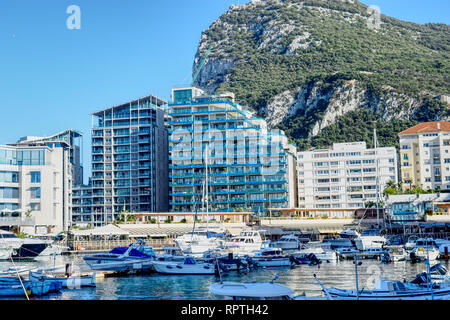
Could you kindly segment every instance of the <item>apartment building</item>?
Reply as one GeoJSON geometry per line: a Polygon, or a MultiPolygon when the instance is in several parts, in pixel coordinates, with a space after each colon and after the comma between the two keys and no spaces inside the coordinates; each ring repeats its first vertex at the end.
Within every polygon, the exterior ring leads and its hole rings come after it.
{"type": "Polygon", "coordinates": [[[382,192],[389,181],[397,182],[397,153],[394,147],[387,148],[367,149],[365,142],[355,142],[351,143],[334,143],[332,149],[328,149],[299,152],[297,161],[298,167],[299,208],[322,209],[334,209],[363,208],[369,202],[377,203],[377,176],[379,180],[378,197],[381,202],[382,192]]]}
{"type": "Polygon", "coordinates": [[[95,216],[104,217],[106,223],[110,223],[122,212],[168,212],[168,137],[167,130],[164,125],[164,111],[162,107],[168,103],[152,95],[143,97],[93,113],[92,146],[92,192],[89,196],[92,202],[91,213],[95,216]]]}
{"type": "Polygon", "coordinates": [[[417,125],[399,133],[401,174],[401,179],[404,190],[408,189],[415,185],[425,189],[450,189],[450,122],[444,121],[422,123],[417,125]]]}
{"type": "Polygon", "coordinates": [[[27,233],[35,233],[40,234],[66,232],[71,224],[71,201],[72,177],[72,166],[70,160],[70,145],[64,141],[44,142],[40,144],[32,138],[27,146],[27,139],[23,139],[18,143],[0,147],[0,211],[3,216],[13,216],[17,214],[21,216],[30,216],[34,221],[34,226],[23,227],[22,230],[27,233]]]}
{"type": "Polygon", "coordinates": [[[211,95],[195,87],[172,89],[172,101],[169,105],[169,128],[170,176],[170,212],[192,212],[206,210],[205,201],[208,196],[208,211],[213,212],[233,212],[237,211],[263,213],[269,208],[291,208],[297,206],[296,167],[296,148],[288,140],[283,131],[269,129],[265,120],[255,117],[252,112],[236,103],[233,94],[211,95]]]}

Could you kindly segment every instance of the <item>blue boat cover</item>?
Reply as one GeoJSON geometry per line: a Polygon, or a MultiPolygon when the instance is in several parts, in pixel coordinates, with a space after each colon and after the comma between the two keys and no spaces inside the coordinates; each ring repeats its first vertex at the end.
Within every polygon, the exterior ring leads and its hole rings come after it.
{"type": "Polygon", "coordinates": [[[193,265],[195,264],[195,260],[193,258],[189,257],[185,259],[184,264],[189,265],[193,265]]]}

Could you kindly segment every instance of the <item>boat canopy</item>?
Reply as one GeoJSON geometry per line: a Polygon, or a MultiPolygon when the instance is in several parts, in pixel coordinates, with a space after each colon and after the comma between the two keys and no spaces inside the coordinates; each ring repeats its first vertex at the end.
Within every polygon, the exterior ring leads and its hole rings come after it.
{"type": "Polygon", "coordinates": [[[113,224],[110,224],[105,226],[92,229],[84,230],[71,230],[70,233],[74,236],[92,236],[101,235],[99,236],[106,235],[124,235],[129,236],[129,232],[122,229],[118,227],[113,224]]]}

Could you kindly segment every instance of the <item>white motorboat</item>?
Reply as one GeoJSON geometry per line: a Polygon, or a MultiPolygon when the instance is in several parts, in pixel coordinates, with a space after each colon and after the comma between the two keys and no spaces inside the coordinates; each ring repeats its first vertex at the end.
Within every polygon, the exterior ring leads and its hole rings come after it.
{"type": "Polygon", "coordinates": [[[353,248],[355,244],[354,243],[354,239],[355,239],[361,236],[356,230],[349,229],[345,229],[347,230],[344,230],[340,233],[339,238],[331,239],[326,239],[327,242],[332,246],[330,247],[334,249],[346,247],[347,248],[353,248]]]}
{"type": "Polygon", "coordinates": [[[261,282],[249,283],[227,282],[215,283],[211,285],[209,289],[211,293],[219,296],[223,296],[235,300],[292,300],[291,296],[294,296],[294,291],[287,287],[273,283],[265,283],[261,282]]]}
{"type": "Polygon", "coordinates": [[[260,232],[256,230],[242,230],[239,236],[233,238],[225,243],[225,249],[233,249],[233,251],[242,252],[255,252],[260,251],[263,245],[263,241],[260,232]]]}
{"type": "Polygon", "coordinates": [[[192,257],[186,257],[183,262],[169,261],[154,261],[153,266],[155,271],[162,274],[183,275],[211,275],[215,274],[215,264],[211,263],[199,263],[192,257]]]}
{"type": "Polygon", "coordinates": [[[386,251],[385,249],[381,248],[369,248],[364,250],[359,253],[359,257],[360,257],[364,259],[381,259],[381,257],[386,251]]]}
{"type": "Polygon", "coordinates": [[[71,249],[67,246],[57,244],[50,242],[47,247],[40,255],[41,256],[47,256],[60,255],[64,252],[66,252],[70,250],[71,249]]]}
{"type": "Polygon", "coordinates": [[[354,242],[357,249],[363,251],[368,249],[377,248],[381,248],[385,245],[387,240],[384,236],[370,235],[362,235],[359,237],[354,239],[354,242]]]}
{"type": "Polygon", "coordinates": [[[14,233],[2,230],[0,230],[0,244],[17,248],[11,257],[14,259],[31,259],[36,257],[40,255],[45,249],[48,245],[45,241],[39,239],[29,238],[21,238],[17,237],[14,233]]]}
{"type": "Polygon", "coordinates": [[[198,255],[200,256],[207,251],[215,249],[223,246],[224,242],[222,238],[226,234],[224,229],[219,227],[214,228],[200,228],[190,233],[185,234],[176,238],[175,243],[179,246],[182,251],[191,255],[198,255]]]}
{"type": "Polygon", "coordinates": [[[187,256],[183,254],[183,253],[179,247],[172,247],[166,246],[162,248],[163,253],[161,254],[156,254],[155,256],[155,260],[160,261],[184,261],[185,257],[187,256]]]}
{"type": "Polygon", "coordinates": [[[405,250],[410,251],[412,251],[416,245],[416,242],[419,238],[415,236],[411,236],[413,237],[409,237],[407,241],[404,246],[405,250]]]}
{"type": "Polygon", "coordinates": [[[335,251],[331,249],[331,244],[329,243],[323,242],[325,243],[319,242],[312,242],[307,244],[306,248],[300,250],[300,251],[296,252],[296,254],[305,254],[303,255],[314,254],[319,260],[328,261],[335,261],[339,258],[338,257],[335,251]]]}
{"type": "Polygon", "coordinates": [[[0,246],[0,260],[10,260],[15,251],[15,250],[19,249],[11,246],[9,245],[3,244],[1,245],[0,246]]]}
{"type": "Polygon", "coordinates": [[[407,260],[416,262],[417,261],[424,261],[428,258],[428,256],[431,261],[438,259],[438,258],[440,254],[438,250],[434,248],[431,248],[415,247],[407,257],[407,260]]]}
{"type": "Polygon", "coordinates": [[[255,265],[259,267],[282,267],[291,266],[292,263],[289,255],[283,252],[282,248],[266,248],[257,253],[251,258],[255,265]]]}
{"type": "Polygon", "coordinates": [[[416,240],[415,246],[413,250],[412,250],[407,258],[407,260],[414,261],[424,261],[429,257],[430,260],[437,260],[440,254],[434,239],[430,238],[424,239],[425,238],[421,238],[416,240]]]}
{"type": "Polygon", "coordinates": [[[357,256],[360,252],[360,251],[353,248],[347,247],[341,247],[343,248],[338,248],[337,247],[336,252],[340,259],[353,259],[356,254],[357,256]]]}
{"type": "Polygon", "coordinates": [[[386,247],[386,251],[381,255],[381,261],[386,263],[404,261],[406,260],[408,255],[403,247],[404,246],[388,246],[390,247],[386,247]]]}
{"type": "Polygon", "coordinates": [[[119,247],[114,249],[107,253],[102,253],[90,256],[83,257],[84,261],[89,265],[92,270],[113,271],[120,272],[143,271],[151,269],[155,258],[155,254],[147,254],[143,252],[146,247],[144,242],[136,242],[127,247],[119,247]]]}
{"type": "Polygon", "coordinates": [[[280,248],[283,250],[296,250],[300,249],[303,243],[300,241],[299,237],[294,234],[287,234],[289,235],[284,235],[278,240],[270,243],[270,247],[275,248],[280,248]]]}

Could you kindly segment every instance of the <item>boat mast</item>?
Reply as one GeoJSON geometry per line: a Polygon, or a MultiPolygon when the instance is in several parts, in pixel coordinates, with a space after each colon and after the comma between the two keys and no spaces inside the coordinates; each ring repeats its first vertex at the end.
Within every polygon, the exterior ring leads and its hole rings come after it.
{"type": "Polygon", "coordinates": [[[376,172],[376,204],[377,220],[377,224],[378,228],[380,226],[379,221],[379,171],[378,158],[377,145],[376,130],[376,126],[375,124],[374,133],[374,144],[375,152],[376,172]]]}
{"type": "Polygon", "coordinates": [[[209,214],[209,201],[208,178],[208,144],[206,144],[206,148],[205,167],[206,176],[205,183],[205,197],[206,209],[207,227],[207,233],[209,230],[208,226],[209,214]]]}

